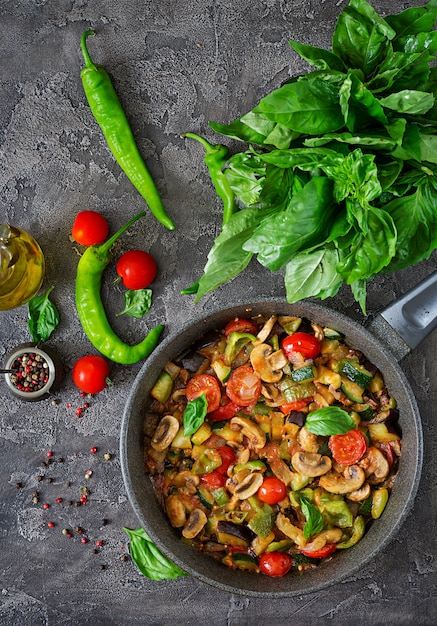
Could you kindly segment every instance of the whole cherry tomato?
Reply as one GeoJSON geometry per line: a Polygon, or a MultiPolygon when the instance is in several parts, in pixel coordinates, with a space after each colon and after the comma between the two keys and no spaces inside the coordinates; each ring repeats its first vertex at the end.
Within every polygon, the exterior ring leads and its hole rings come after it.
{"type": "Polygon", "coordinates": [[[110,369],[108,362],[102,357],[97,355],[89,355],[81,358],[73,365],[72,376],[74,384],[82,391],[89,394],[96,394],[103,390],[108,384],[110,369]]]}
{"type": "Polygon", "coordinates": [[[219,384],[216,378],[208,374],[199,374],[192,377],[188,382],[186,388],[186,397],[189,402],[195,399],[203,393],[205,393],[208,405],[207,413],[214,411],[220,407],[221,392],[219,384]]]}
{"type": "Polygon", "coordinates": [[[284,552],[272,552],[268,553],[264,553],[259,559],[259,567],[261,572],[272,577],[281,577],[288,573],[292,565],[292,557],[288,554],[284,552]]]}
{"type": "Polygon", "coordinates": [[[85,210],[77,213],[72,229],[72,238],[78,243],[85,246],[100,244],[107,238],[109,230],[109,226],[105,217],[96,211],[89,210],[85,210]]]}
{"type": "Polygon", "coordinates": [[[118,260],[116,266],[117,274],[120,276],[125,287],[130,290],[137,290],[146,288],[152,283],[156,276],[157,272],[157,266],[153,257],[147,252],[140,250],[130,250],[122,255],[118,260]]]}
{"type": "Polygon", "coordinates": [[[249,334],[258,335],[258,327],[256,323],[252,320],[244,318],[237,318],[230,321],[225,327],[224,331],[226,336],[227,336],[232,332],[251,333],[249,334]]]}
{"type": "Polygon", "coordinates": [[[262,387],[262,383],[261,379],[251,366],[244,365],[233,370],[226,384],[226,394],[233,403],[239,406],[248,406],[256,402],[261,392],[262,387]]]}
{"type": "Polygon", "coordinates": [[[329,439],[328,445],[336,462],[343,465],[352,465],[358,462],[366,452],[367,446],[366,440],[363,434],[358,430],[354,429],[344,434],[332,435],[329,439]]]}
{"type": "Polygon", "coordinates": [[[321,345],[319,341],[315,336],[308,333],[300,332],[296,332],[284,339],[281,344],[281,348],[289,360],[291,360],[293,353],[299,352],[303,357],[313,359],[320,353],[321,345]]]}
{"type": "Polygon", "coordinates": [[[270,505],[275,504],[279,502],[284,499],[287,494],[286,486],[280,479],[275,476],[269,476],[264,478],[262,485],[259,488],[257,492],[258,499],[262,502],[270,505]]]}
{"type": "Polygon", "coordinates": [[[300,549],[300,552],[306,556],[312,558],[324,558],[328,556],[334,552],[337,548],[336,544],[324,544],[326,545],[317,550],[306,550],[303,548],[300,549]]]}

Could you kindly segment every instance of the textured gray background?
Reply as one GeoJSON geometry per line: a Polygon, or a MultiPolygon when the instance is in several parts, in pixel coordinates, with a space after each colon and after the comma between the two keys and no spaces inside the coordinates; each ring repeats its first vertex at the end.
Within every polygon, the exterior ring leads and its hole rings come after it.
{"type": "MultiPolygon", "coordinates": [[[[37,238],[45,254],[48,269],[43,289],[56,285],[52,296],[63,319],[49,343],[60,353],[67,371],[81,355],[94,352],[81,330],[74,307],[74,284],[78,255],[69,237],[75,213],[89,207],[104,213],[113,231],[145,205],[116,165],[91,114],[83,93],[79,75],[82,63],[78,39],[86,28],[93,27],[98,35],[88,41],[91,56],[111,73],[139,144],[178,230],[168,233],[148,214],[114,247],[117,254],[135,246],[147,249],[159,260],[159,277],[153,285],[154,307],[143,321],[114,317],[122,306],[122,293],[111,285],[115,270],[108,267],[102,293],[112,323],[126,341],[133,341],[162,320],[170,333],[193,312],[192,298],[179,296],[179,291],[198,277],[221,220],[221,209],[203,165],[203,151],[197,143],[180,139],[179,134],[189,130],[214,138],[207,121],[227,122],[250,109],[265,94],[289,76],[308,69],[287,44],[290,38],[328,48],[336,17],[346,3],[340,0],[133,0],[100,2],[83,0],[0,0],[0,220],[24,227],[37,238]]],[[[355,578],[320,592],[292,600],[264,601],[222,593],[190,578],[158,583],[143,579],[131,561],[120,558],[129,549],[123,528],[138,525],[123,488],[118,451],[118,434],[125,401],[139,366],[112,366],[113,387],[94,397],[81,420],[74,413],[82,401],[68,374],[54,406],[50,401],[31,404],[12,399],[2,382],[0,401],[0,576],[0,625],[152,625],[200,623],[212,626],[262,624],[431,624],[436,622],[435,522],[437,366],[436,361],[437,336],[435,332],[403,365],[420,405],[425,435],[425,465],[416,505],[394,542],[355,578]],[[68,540],[60,530],[82,525],[90,542],[83,546],[78,535],[68,540]],[[77,500],[84,484],[92,491],[87,506],[66,506],[65,500],[77,500]],[[47,450],[53,450],[56,461],[47,468],[40,467],[47,450]],[[32,492],[39,489],[41,502],[32,504],[32,492]],[[92,548],[99,539],[105,542],[95,555],[92,548]],[[90,467],[95,472],[88,482],[83,476],[90,467]],[[53,531],[46,527],[50,519],[57,523],[53,531]],[[92,446],[99,447],[96,456],[89,453],[92,446]],[[110,461],[102,459],[105,452],[113,454],[110,461]]],[[[237,296],[284,295],[282,272],[270,274],[254,263],[244,273],[194,306],[197,314],[237,296]]],[[[380,277],[368,287],[368,312],[373,314],[437,267],[435,254],[428,261],[390,277],[380,277]]],[[[26,306],[0,314],[0,357],[17,344],[28,339],[26,306]]],[[[347,288],[327,304],[364,323],[363,317],[347,288]]],[[[378,0],[373,5],[382,13],[392,13],[421,2],[378,0]]]]}

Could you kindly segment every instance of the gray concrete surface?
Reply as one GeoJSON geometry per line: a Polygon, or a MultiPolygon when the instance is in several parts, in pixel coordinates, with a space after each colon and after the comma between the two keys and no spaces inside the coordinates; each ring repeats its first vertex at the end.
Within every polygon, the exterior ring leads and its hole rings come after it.
{"type": "MultiPolygon", "coordinates": [[[[78,40],[85,28],[93,27],[98,35],[90,41],[91,56],[110,71],[141,148],[178,230],[168,233],[148,214],[116,245],[116,254],[133,247],[145,247],[157,258],[159,266],[152,309],[144,321],[114,317],[122,305],[122,292],[113,288],[114,267],[106,272],[102,296],[115,329],[128,341],[143,334],[146,328],[164,320],[170,333],[195,310],[206,310],[239,295],[284,295],[282,273],[266,273],[258,264],[196,305],[178,292],[197,278],[221,221],[220,206],[204,168],[201,147],[181,140],[179,134],[189,130],[212,137],[207,120],[228,121],[250,109],[260,97],[289,76],[307,69],[286,42],[291,38],[327,48],[335,20],[345,2],[334,0],[132,0],[99,2],[91,0],[0,0],[0,220],[22,226],[34,235],[45,252],[47,271],[43,289],[55,284],[53,296],[62,320],[49,343],[61,356],[68,374],[55,400],[31,404],[11,398],[2,382],[0,401],[0,577],[0,624],[7,626],[133,625],[206,624],[213,626],[263,624],[397,624],[429,625],[436,622],[436,475],[437,337],[435,333],[402,364],[419,402],[425,434],[425,465],[415,508],[390,546],[353,579],[315,594],[291,600],[268,601],[225,594],[189,578],[157,583],[143,578],[129,559],[123,559],[129,547],[123,528],[138,525],[125,493],[119,464],[118,435],[124,404],[139,366],[112,365],[113,386],[92,399],[81,419],[74,412],[83,403],[68,373],[77,358],[94,351],[82,332],[74,306],[74,285],[78,256],[69,236],[75,213],[88,207],[103,212],[113,231],[145,204],[116,165],[91,114],[83,93],[79,75],[82,63],[78,40]],[[62,528],[83,527],[88,543],[82,545],[78,532],[70,539],[61,534],[62,528]],[[89,502],[79,507],[66,501],[78,502],[83,485],[90,489],[89,502]],[[51,465],[41,465],[50,449],[54,454],[51,465]],[[32,503],[33,491],[39,491],[39,503],[32,503]],[[91,479],[84,479],[87,469],[94,470],[91,479]]],[[[371,315],[437,268],[436,254],[420,265],[372,282],[368,290],[368,310],[371,315]]],[[[29,339],[26,307],[0,313],[0,357],[17,344],[29,339]]],[[[364,319],[347,289],[326,304],[364,323],[364,319]]],[[[421,2],[378,0],[373,4],[382,14],[421,2]]]]}

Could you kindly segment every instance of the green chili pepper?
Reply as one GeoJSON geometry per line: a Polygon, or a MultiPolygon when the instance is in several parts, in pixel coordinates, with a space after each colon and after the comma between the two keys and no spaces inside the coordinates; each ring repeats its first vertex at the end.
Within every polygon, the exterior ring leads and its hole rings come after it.
{"type": "Polygon", "coordinates": [[[206,151],[204,161],[208,168],[210,176],[216,190],[217,194],[221,199],[223,203],[223,226],[227,223],[236,209],[235,195],[223,171],[229,151],[227,147],[221,144],[213,145],[202,137],[194,133],[186,132],[181,136],[194,139],[200,142],[206,151]]]}
{"type": "Polygon", "coordinates": [[[143,210],[131,219],[103,244],[88,247],[80,259],[78,264],[76,282],[76,305],[79,318],[85,333],[95,348],[110,360],[124,364],[130,364],[135,363],[145,358],[150,354],[157,344],[164,327],[163,325],[159,325],[152,329],[146,337],[138,344],[131,346],[124,343],[115,333],[110,326],[100,296],[101,280],[103,272],[110,260],[110,247],[135,221],[146,214],[143,210]]]}
{"type": "Polygon", "coordinates": [[[146,201],[151,211],[158,221],[171,231],[176,227],[166,213],[161,198],[153,180],[140,154],[124,111],[107,72],[103,67],[94,64],[91,59],[86,46],[86,37],[96,34],[91,30],[86,30],[81,37],[81,48],[85,63],[85,67],[81,72],[81,77],[84,90],[92,112],[104,135],[109,147],[118,163],[129,179],[146,201]]]}

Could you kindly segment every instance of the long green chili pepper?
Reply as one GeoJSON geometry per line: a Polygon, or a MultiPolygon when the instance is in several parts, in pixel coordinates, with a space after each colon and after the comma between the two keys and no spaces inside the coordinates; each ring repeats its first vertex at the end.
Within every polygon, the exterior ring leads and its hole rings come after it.
{"type": "Polygon", "coordinates": [[[81,48],[85,63],[85,67],[81,70],[81,77],[84,90],[92,112],[104,135],[109,147],[118,163],[129,179],[146,201],[151,211],[158,221],[170,230],[174,230],[175,226],[167,214],[156,186],[140,154],[124,111],[107,72],[103,67],[93,63],[86,47],[86,40],[88,36],[96,34],[91,30],[86,30],[81,37],[81,48]]]}
{"type": "Polygon", "coordinates": [[[110,260],[110,248],[117,239],[138,219],[147,214],[143,211],[131,219],[103,244],[88,247],[80,259],[78,264],[76,282],[76,306],[79,318],[85,333],[92,344],[99,352],[114,362],[125,364],[133,364],[147,357],[154,349],[164,328],[161,324],[152,329],[140,343],[132,346],[125,343],[119,338],[110,326],[100,295],[102,274],[110,260]]]}
{"type": "MultiPolygon", "coordinates": [[[[221,199],[223,203],[223,211],[222,226],[227,223],[236,209],[235,195],[223,171],[229,151],[227,147],[221,144],[212,145],[205,138],[191,132],[187,132],[181,135],[184,138],[191,138],[200,142],[206,151],[204,161],[208,168],[209,173],[217,194],[221,199]]],[[[198,289],[198,280],[194,283],[181,291],[181,295],[189,295],[197,293],[198,289]]]]}
{"type": "Polygon", "coordinates": [[[181,135],[183,138],[187,137],[199,141],[206,151],[204,161],[208,168],[210,176],[215,188],[217,194],[221,199],[223,203],[223,215],[222,224],[225,225],[229,220],[236,209],[235,195],[231,188],[229,183],[222,169],[226,163],[229,151],[227,147],[221,144],[214,145],[210,144],[207,140],[200,136],[191,132],[187,132],[181,135]]]}

